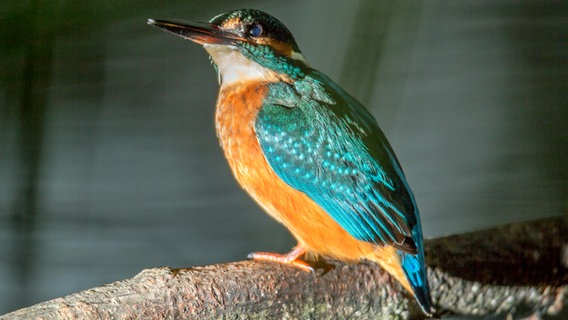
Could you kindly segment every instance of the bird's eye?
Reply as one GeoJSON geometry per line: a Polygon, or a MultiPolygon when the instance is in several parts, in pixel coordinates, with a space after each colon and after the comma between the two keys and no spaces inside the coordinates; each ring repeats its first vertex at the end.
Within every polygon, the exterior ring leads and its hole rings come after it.
{"type": "Polygon", "coordinates": [[[253,37],[257,37],[261,36],[263,32],[263,28],[262,25],[258,24],[254,24],[250,26],[248,30],[248,34],[253,37]]]}

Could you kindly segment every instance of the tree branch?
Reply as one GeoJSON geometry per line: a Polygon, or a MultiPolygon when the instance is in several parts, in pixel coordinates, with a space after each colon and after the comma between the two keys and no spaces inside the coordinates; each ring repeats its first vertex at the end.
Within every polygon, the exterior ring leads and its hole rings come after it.
{"type": "MultiPolygon", "coordinates": [[[[42,303],[1,316],[0,320],[25,319],[128,319],[132,318],[155,319],[274,319],[282,318],[301,319],[333,319],[348,318],[371,319],[383,318],[398,319],[419,319],[423,317],[418,307],[401,286],[375,264],[368,262],[350,265],[335,261],[319,262],[317,276],[278,264],[243,261],[239,262],[184,269],[160,268],[148,269],[131,278],[42,303]]],[[[511,314],[515,317],[553,318],[568,319],[568,313],[565,307],[568,278],[568,216],[499,227],[489,230],[435,239],[425,242],[429,277],[433,298],[439,314],[446,313],[469,315],[511,314]]]]}

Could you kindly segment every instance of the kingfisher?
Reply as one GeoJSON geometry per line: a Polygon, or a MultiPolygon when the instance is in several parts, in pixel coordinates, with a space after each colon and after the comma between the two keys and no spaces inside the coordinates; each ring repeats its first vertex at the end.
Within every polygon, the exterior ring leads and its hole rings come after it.
{"type": "Polygon", "coordinates": [[[180,20],[148,19],[149,24],[202,45],[209,55],[218,75],[220,88],[216,105],[215,120],[217,136],[234,176],[241,186],[268,214],[288,228],[299,243],[288,253],[255,252],[248,256],[255,260],[278,262],[313,272],[312,266],[301,258],[306,254],[353,262],[369,260],[377,263],[399,281],[415,298],[426,315],[431,315],[433,311],[424,258],[423,239],[418,209],[414,197],[392,148],[374,118],[363,105],[327,76],[309,65],[288,28],[281,22],[267,13],[252,9],[239,9],[215,16],[208,22],[188,22],[180,20]]]}

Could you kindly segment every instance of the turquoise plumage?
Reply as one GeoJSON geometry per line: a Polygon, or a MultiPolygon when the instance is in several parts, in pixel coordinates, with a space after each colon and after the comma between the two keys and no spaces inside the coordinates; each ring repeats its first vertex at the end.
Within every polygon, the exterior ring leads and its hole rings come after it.
{"type": "MultiPolygon", "coordinates": [[[[266,159],[273,169],[286,183],[305,193],[322,207],[355,238],[383,245],[394,245],[411,252],[416,250],[413,242],[406,239],[412,236],[412,227],[417,223],[415,206],[401,170],[391,149],[374,119],[359,103],[336,85],[332,86],[331,80],[317,71],[312,71],[303,82],[310,82],[311,93],[302,92],[302,83],[296,83],[287,96],[267,96],[265,104],[259,112],[255,126],[255,130],[266,159]],[[319,84],[316,88],[313,83],[319,84]]],[[[283,93],[280,89],[269,91],[283,93]]],[[[283,86],[288,84],[278,83],[283,86]]]]}
{"type": "Polygon", "coordinates": [[[293,85],[281,82],[273,84],[276,88],[272,88],[257,116],[255,130],[266,160],[281,179],[294,188],[305,193],[332,216],[334,220],[357,239],[381,245],[392,245],[398,249],[403,269],[419,300],[426,306],[430,306],[422,245],[422,237],[417,207],[399,164],[391,148],[372,115],[357,101],[326,76],[313,69],[293,85]]]}

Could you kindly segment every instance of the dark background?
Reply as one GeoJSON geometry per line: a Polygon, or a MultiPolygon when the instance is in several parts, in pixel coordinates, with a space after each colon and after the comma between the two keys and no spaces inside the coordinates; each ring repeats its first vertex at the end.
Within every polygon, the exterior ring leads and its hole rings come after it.
{"type": "Polygon", "coordinates": [[[291,29],[309,62],[332,77],[369,107],[390,139],[414,191],[420,208],[426,238],[476,230],[506,223],[566,214],[568,205],[568,3],[564,1],[285,1],[3,1],[0,7],[0,313],[131,276],[145,268],[160,266],[186,267],[243,259],[250,250],[288,251],[295,243],[286,230],[266,216],[235,183],[216,141],[213,118],[217,87],[216,76],[202,47],[147,26],[146,18],[180,18],[206,20],[217,14],[239,7],[254,7],[275,15],[291,29]]]}

